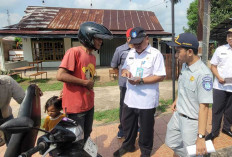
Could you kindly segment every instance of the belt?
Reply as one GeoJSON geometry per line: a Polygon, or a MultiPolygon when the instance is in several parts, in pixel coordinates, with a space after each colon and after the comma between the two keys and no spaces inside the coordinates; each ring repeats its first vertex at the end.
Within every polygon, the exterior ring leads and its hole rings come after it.
{"type": "Polygon", "coordinates": [[[191,118],[181,113],[179,113],[179,115],[188,119],[193,120],[199,120],[197,119],[191,118]]]}

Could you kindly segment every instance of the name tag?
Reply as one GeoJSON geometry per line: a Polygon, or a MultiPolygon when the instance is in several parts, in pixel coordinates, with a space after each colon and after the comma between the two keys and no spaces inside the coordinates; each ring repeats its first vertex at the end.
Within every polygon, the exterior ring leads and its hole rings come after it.
{"type": "Polygon", "coordinates": [[[136,72],[136,76],[142,78],[143,74],[143,71],[144,69],[140,67],[138,68],[137,68],[136,72]]]}

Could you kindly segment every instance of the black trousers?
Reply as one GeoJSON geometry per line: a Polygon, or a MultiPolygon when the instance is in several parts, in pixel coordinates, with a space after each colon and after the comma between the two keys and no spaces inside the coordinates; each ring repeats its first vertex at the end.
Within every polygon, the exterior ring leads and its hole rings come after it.
{"type": "Polygon", "coordinates": [[[120,131],[121,129],[122,131],[122,114],[124,103],[124,101],[126,90],[128,88],[124,87],[120,87],[122,86],[119,87],[120,91],[120,109],[119,113],[120,123],[118,127],[120,131]]]}
{"type": "Polygon", "coordinates": [[[230,131],[230,128],[232,124],[232,92],[222,91],[224,90],[213,89],[213,102],[214,102],[212,106],[212,134],[216,136],[219,135],[220,129],[221,124],[223,115],[224,115],[223,124],[223,129],[230,131]]]}
{"type": "Polygon", "coordinates": [[[150,156],[152,149],[153,144],[154,126],[155,121],[154,116],[154,114],[156,110],[156,108],[148,109],[142,109],[130,108],[126,105],[124,105],[123,110],[122,120],[123,130],[125,136],[125,140],[122,145],[122,147],[126,149],[134,146],[137,135],[138,127],[138,120],[140,120],[140,127],[139,142],[139,146],[141,151],[141,155],[148,156],[150,156]]]}
{"type": "Polygon", "coordinates": [[[90,135],[92,131],[93,120],[94,112],[94,107],[88,111],[80,113],[72,114],[67,114],[67,117],[76,121],[78,125],[79,124],[81,126],[84,132],[84,140],[86,141],[90,135]]]}

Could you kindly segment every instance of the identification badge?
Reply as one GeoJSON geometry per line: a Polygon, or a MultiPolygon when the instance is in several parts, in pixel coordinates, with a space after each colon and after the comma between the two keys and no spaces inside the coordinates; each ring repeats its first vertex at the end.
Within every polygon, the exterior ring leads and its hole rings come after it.
{"type": "Polygon", "coordinates": [[[212,90],[213,86],[212,78],[208,76],[207,76],[202,79],[203,83],[202,81],[203,88],[207,91],[208,91],[212,90]]]}
{"type": "Polygon", "coordinates": [[[138,77],[142,78],[143,74],[143,71],[144,69],[140,67],[138,69],[137,67],[136,73],[136,77],[138,77]]]}
{"type": "Polygon", "coordinates": [[[83,149],[92,157],[96,157],[97,155],[98,148],[96,144],[92,141],[90,137],[89,137],[86,142],[83,149]]]}

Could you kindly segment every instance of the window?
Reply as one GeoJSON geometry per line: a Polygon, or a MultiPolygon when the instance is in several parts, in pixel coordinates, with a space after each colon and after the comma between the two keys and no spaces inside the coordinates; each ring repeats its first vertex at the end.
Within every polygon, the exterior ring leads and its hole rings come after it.
{"type": "Polygon", "coordinates": [[[32,39],[32,49],[33,59],[34,61],[38,60],[47,61],[61,61],[65,53],[64,50],[64,43],[63,39],[32,39]]]}

